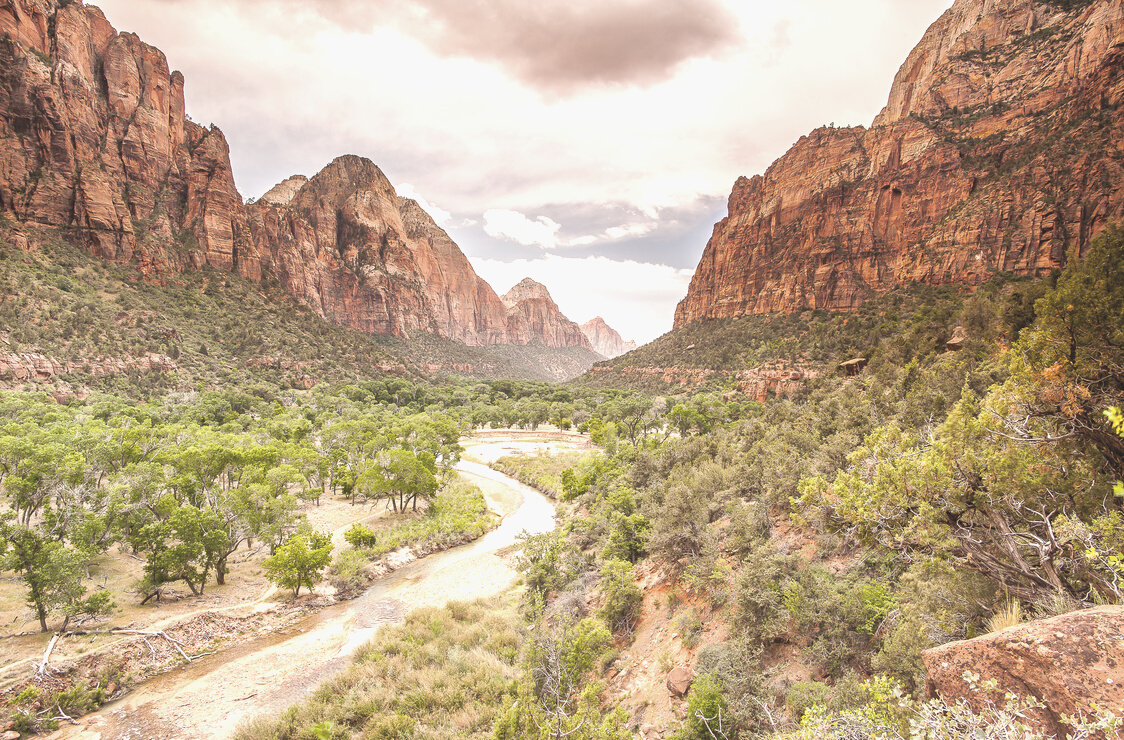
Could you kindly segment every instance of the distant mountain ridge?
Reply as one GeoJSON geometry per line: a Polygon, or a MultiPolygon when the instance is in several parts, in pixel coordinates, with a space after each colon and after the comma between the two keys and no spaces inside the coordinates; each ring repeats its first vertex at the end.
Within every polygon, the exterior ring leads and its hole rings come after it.
{"type": "Polygon", "coordinates": [[[636,349],[637,345],[635,341],[624,341],[619,333],[610,327],[602,317],[598,316],[581,325],[581,329],[591,343],[595,351],[607,358],[611,359],[636,349]]]}
{"type": "Polygon", "coordinates": [[[1124,137],[1124,1],[958,0],[932,25],[896,75],[887,106],[869,129],[823,127],[804,137],[762,175],[737,180],[729,199],[729,216],[716,225],[674,321],[677,328],[700,320],[812,309],[851,310],[878,293],[915,282],[937,285],[980,284],[999,271],[1042,277],[1084,251],[1109,222],[1124,220],[1124,161],[1120,156],[1124,137]]]}
{"type": "Polygon", "coordinates": [[[371,161],[351,155],[338,158],[311,179],[296,175],[270,190],[256,204],[244,205],[235,186],[227,142],[219,128],[198,126],[186,116],[182,74],[170,70],[165,54],[129,33],[117,33],[97,7],[62,0],[15,0],[0,8],[0,213],[14,221],[16,231],[45,227],[63,228],[67,238],[101,259],[134,266],[151,279],[163,280],[176,273],[208,267],[236,274],[263,285],[277,285],[327,320],[371,334],[389,334],[405,338],[420,331],[476,346],[540,344],[548,348],[585,348],[590,363],[598,359],[580,331],[528,315],[513,322],[494,290],[476,274],[456,243],[412,200],[399,197],[383,173],[371,161]]]}
{"type": "Polygon", "coordinates": [[[530,278],[525,278],[500,299],[507,310],[507,324],[508,336],[511,344],[524,345],[537,341],[552,347],[579,347],[594,353],[594,348],[579,326],[563,315],[552,299],[546,287],[530,278]]]}

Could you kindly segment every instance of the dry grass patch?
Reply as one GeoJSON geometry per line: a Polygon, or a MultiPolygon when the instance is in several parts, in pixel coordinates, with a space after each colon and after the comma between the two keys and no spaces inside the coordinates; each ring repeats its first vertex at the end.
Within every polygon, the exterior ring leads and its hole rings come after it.
{"type": "Polygon", "coordinates": [[[291,708],[273,723],[258,717],[241,723],[233,740],[274,737],[280,740],[304,740],[321,736],[336,738],[424,738],[429,740],[490,737],[495,720],[517,694],[519,648],[522,641],[521,624],[515,603],[508,597],[497,598],[419,610],[410,614],[403,625],[385,628],[357,651],[354,662],[345,670],[323,683],[310,700],[291,708]]]}

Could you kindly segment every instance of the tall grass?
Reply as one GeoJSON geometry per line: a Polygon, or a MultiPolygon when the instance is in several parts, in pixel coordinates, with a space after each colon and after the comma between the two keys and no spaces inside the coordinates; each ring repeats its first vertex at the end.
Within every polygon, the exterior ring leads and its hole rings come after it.
{"type": "Polygon", "coordinates": [[[562,493],[562,484],[561,475],[563,471],[578,464],[584,453],[575,452],[554,455],[518,456],[503,456],[493,463],[494,468],[553,498],[560,498],[562,493]]]}
{"type": "Polygon", "coordinates": [[[431,553],[475,540],[491,529],[496,524],[496,517],[488,508],[486,500],[478,488],[461,480],[453,480],[430,502],[424,514],[396,521],[375,531],[373,543],[358,549],[345,549],[338,553],[329,572],[332,582],[341,593],[356,593],[377,577],[365,566],[402,547],[409,547],[420,553],[431,553]]]}
{"type": "Polygon", "coordinates": [[[1023,615],[1020,602],[1014,599],[1010,599],[1002,606],[988,619],[987,624],[989,633],[994,633],[1006,628],[1018,625],[1022,622],[1023,615]]]}

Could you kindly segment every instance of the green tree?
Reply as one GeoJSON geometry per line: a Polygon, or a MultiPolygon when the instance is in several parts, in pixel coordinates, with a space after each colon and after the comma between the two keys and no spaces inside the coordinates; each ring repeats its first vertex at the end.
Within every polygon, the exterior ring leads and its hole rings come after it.
{"type": "Polygon", "coordinates": [[[851,468],[838,474],[831,485],[819,477],[802,482],[803,503],[822,512],[840,531],[913,558],[937,557],[984,575],[1012,595],[1031,603],[1054,593],[1078,600],[1091,599],[1090,589],[1120,600],[1118,576],[1110,562],[1124,553],[1120,509],[1099,469],[1103,462],[1079,435],[1052,439],[1050,419],[1026,418],[1010,394],[1019,392],[1009,384],[994,390],[982,403],[967,391],[944,424],[929,438],[919,438],[889,426],[877,430],[850,458],[851,468]]]}
{"type": "Polygon", "coordinates": [[[330,563],[333,546],[329,535],[315,531],[305,526],[272,556],[264,561],[263,565],[269,580],[284,588],[294,588],[294,596],[299,596],[300,587],[306,586],[311,590],[320,579],[324,570],[330,563]]]}
{"type": "Polygon", "coordinates": [[[215,570],[229,551],[229,539],[221,516],[215,511],[177,502],[173,496],[167,494],[155,504],[156,518],[142,528],[136,540],[137,545],[149,554],[144,567],[144,578],[137,585],[137,590],[144,595],[142,604],[154,597],[159,598],[163,584],[183,580],[194,596],[202,595],[209,574],[215,570]]]}
{"type": "Polygon", "coordinates": [[[4,569],[19,572],[27,588],[27,605],[34,609],[43,632],[48,631],[47,618],[50,614],[60,611],[66,612],[82,601],[85,591],[82,580],[88,559],[84,554],[36,528],[13,522],[10,517],[0,522],[0,529],[6,548],[0,552],[4,569]]]}
{"type": "Polygon", "coordinates": [[[635,584],[632,563],[620,560],[605,561],[600,570],[600,586],[603,596],[600,614],[615,632],[626,630],[632,627],[638,618],[638,612],[643,599],[643,594],[635,584]]]}
{"type": "Polygon", "coordinates": [[[1049,418],[1056,423],[1051,436],[1078,435],[1093,445],[1104,458],[1116,478],[1124,478],[1124,440],[1112,433],[1101,413],[1103,409],[1119,405],[1124,397],[1124,227],[1113,226],[1096,239],[1085,256],[1070,263],[1059,277],[1056,287],[1035,303],[1036,324],[1023,332],[1013,354],[1012,371],[1015,379],[1028,390],[1027,411],[1037,417],[1049,418]]]}

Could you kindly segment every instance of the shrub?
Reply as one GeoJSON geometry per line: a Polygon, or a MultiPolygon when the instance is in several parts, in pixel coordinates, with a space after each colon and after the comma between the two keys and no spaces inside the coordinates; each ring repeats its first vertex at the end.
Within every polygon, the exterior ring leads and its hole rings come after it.
{"type": "Polygon", "coordinates": [[[634,582],[633,568],[630,563],[618,560],[609,560],[602,565],[600,573],[600,586],[603,596],[601,615],[614,632],[631,628],[638,616],[637,612],[643,599],[643,594],[634,582]]]}
{"type": "Polygon", "coordinates": [[[680,633],[682,643],[691,650],[698,645],[702,635],[704,624],[700,618],[692,611],[687,611],[680,614],[676,619],[675,624],[677,629],[680,633]]]}
{"type": "Polygon", "coordinates": [[[712,740],[717,737],[726,737],[732,732],[733,724],[730,712],[723,694],[721,682],[711,674],[703,674],[695,679],[688,695],[686,720],[679,730],[673,737],[677,740],[712,740]]]}
{"type": "Polygon", "coordinates": [[[823,707],[827,707],[832,694],[831,688],[825,684],[818,682],[813,681],[809,682],[796,682],[789,690],[785,700],[785,706],[793,720],[799,721],[804,715],[806,711],[817,705],[823,707]]]}
{"type": "Polygon", "coordinates": [[[344,536],[345,540],[355,548],[365,548],[373,546],[377,540],[376,534],[369,528],[358,522],[348,529],[344,536]]]}

